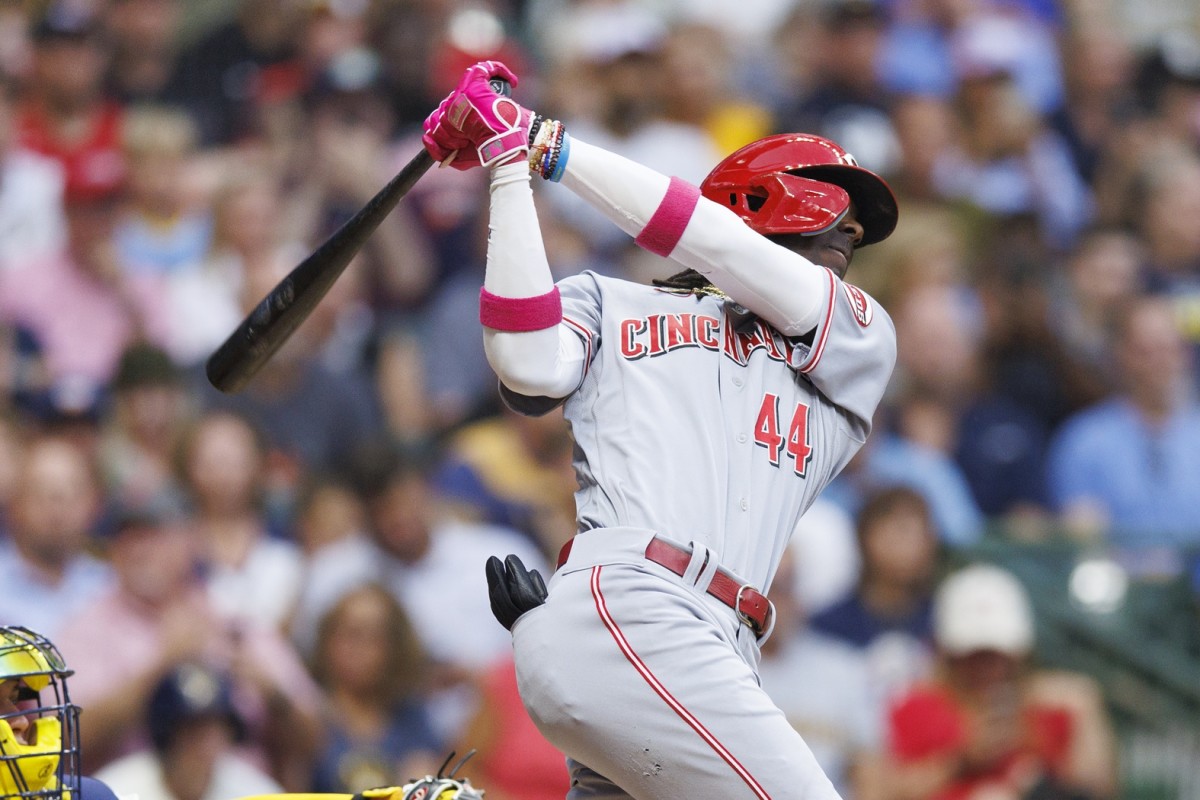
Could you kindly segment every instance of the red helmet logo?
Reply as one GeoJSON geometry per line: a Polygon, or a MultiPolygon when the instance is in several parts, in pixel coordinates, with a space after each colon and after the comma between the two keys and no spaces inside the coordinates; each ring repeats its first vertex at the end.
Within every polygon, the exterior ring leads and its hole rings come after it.
{"type": "Polygon", "coordinates": [[[832,141],[819,136],[803,134],[779,134],[756,141],[732,153],[713,169],[701,184],[701,191],[708,199],[731,208],[753,229],[765,235],[791,233],[816,234],[832,228],[846,213],[852,200],[855,205],[858,219],[864,229],[863,246],[881,241],[894,230],[898,215],[895,198],[885,181],[874,173],[859,166],[853,156],[832,141]]]}

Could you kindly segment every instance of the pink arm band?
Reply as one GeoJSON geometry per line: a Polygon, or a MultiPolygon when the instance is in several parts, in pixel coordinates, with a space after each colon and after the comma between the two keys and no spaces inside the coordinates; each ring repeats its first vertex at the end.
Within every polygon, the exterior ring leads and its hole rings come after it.
{"type": "Polygon", "coordinates": [[[545,329],[557,325],[562,319],[562,305],[558,288],[554,287],[551,291],[542,295],[520,298],[505,297],[493,294],[482,287],[480,294],[480,321],[484,326],[495,330],[511,332],[525,332],[545,329]]]}
{"type": "Polygon", "coordinates": [[[635,243],[648,251],[664,257],[669,256],[681,238],[699,200],[700,192],[698,188],[679,178],[672,176],[665,196],[645,227],[635,239],[635,243]]]}

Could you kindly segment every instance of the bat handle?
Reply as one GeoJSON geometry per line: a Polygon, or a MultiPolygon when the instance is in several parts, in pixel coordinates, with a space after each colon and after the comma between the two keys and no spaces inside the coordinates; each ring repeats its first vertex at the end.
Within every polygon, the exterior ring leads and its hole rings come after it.
{"type": "Polygon", "coordinates": [[[512,97],[512,87],[511,83],[504,79],[499,77],[494,77],[489,80],[490,85],[496,93],[508,97],[512,97]]]}

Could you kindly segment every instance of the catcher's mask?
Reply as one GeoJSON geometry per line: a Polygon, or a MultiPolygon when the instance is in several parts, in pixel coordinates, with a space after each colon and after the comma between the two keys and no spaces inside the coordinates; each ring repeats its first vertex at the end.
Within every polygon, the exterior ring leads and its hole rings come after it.
{"type": "Polygon", "coordinates": [[[815,235],[834,228],[847,212],[852,200],[857,208],[857,218],[865,231],[860,247],[883,240],[894,231],[898,216],[897,202],[888,184],[873,172],[859,166],[853,156],[831,140],[808,134],[779,134],[755,141],[730,154],[711,171],[700,186],[704,197],[734,210],[752,229],[764,235],[795,234],[815,235]]]}
{"type": "Polygon", "coordinates": [[[46,638],[26,628],[4,625],[0,630],[0,681],[6,692],[0,712],[0,798],[44,798],[48,800],[68,800],[79,795],[78,707],[71,704],[65,679],[72,674],[55,646],[46,638]]]}

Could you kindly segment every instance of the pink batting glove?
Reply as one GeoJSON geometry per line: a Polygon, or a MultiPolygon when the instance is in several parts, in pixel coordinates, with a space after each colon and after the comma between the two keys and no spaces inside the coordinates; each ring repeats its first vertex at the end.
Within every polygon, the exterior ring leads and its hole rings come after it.
{"type": "Polygon", "coordinates": [[[442,164],[448,163],[456,169],[464,170],[479,166],[491,167],[512,162],[525,156],[528,150],[528,131],[532,114],[509,98],[497,93],[490,83],[492,78],[501,78],[516,86],[519,78],[500,61],[482,61],[468,68],[457,86],[424,121],[422,141],[432,157],[442,164]]]}

